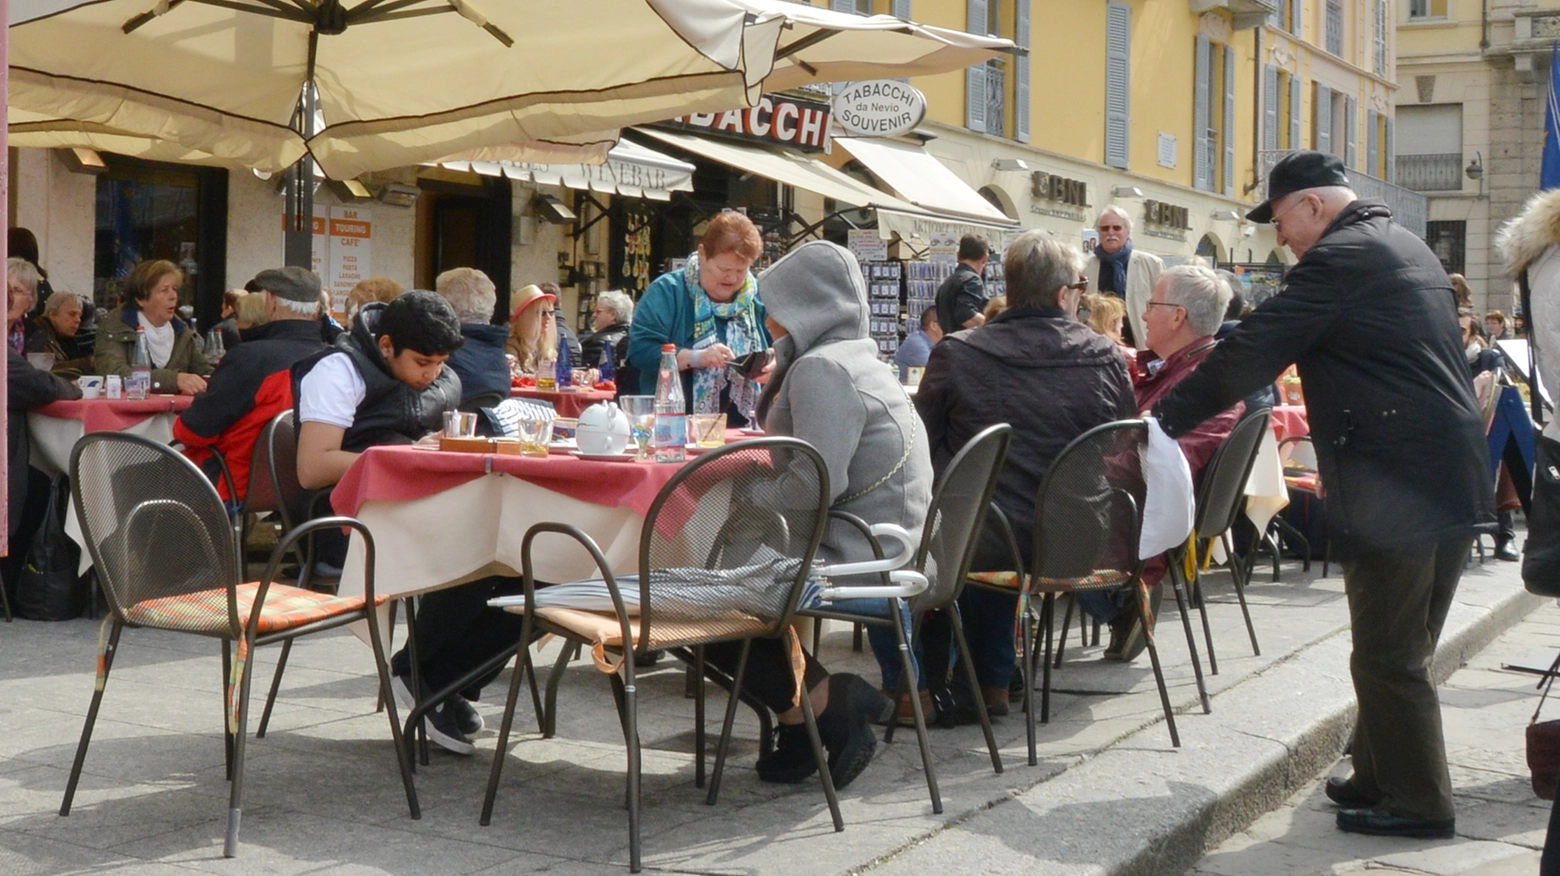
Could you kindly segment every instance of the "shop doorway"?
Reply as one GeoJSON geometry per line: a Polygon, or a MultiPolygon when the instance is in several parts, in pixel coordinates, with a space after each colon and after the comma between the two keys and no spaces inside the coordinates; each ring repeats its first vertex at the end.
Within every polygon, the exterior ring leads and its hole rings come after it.
{"type": "Polygon", "coordinates": [[[214,325],[220,312],[226,270],[227,170],[159,163],[105,155],[108,169],[96,178],[93,298],[99,308],[116,308],[124,278],[136,264],[150,260],[168,260],[180,266],[185,276],[180,293],[180,305],[192,305],[200,325],[214,325]]]}
{"type": "Polygon", "coordinates": [[[512,218],[510,184],[507,178],[482,178],[480,183],[470,184],[427,179],[418,180],[423,192],[418,202],[415,282],[418,288],[433,289],[438,274],[454,268],[468,267],[483,271],[494,282],[497,293],[495,315],[507,314],[510,291],[512,218]]]}

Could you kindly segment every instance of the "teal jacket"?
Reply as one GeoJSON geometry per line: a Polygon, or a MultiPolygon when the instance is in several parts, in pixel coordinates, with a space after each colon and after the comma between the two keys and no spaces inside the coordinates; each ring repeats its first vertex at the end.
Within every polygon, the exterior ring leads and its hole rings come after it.
{"type": "MultiPolygon", "coordinates": [[[[639,371],[639,393],[653,395],[656,390],[662,344],[673,343],[680,351],[693,345],[694,307],[683,268],[662,275],[652,282],[637,304],[629,333],[628,362],[639,371]]],[[[768,348],[772,342],[764,326],[766,312],[760,297],[756,313],[762,347],[768,348]]],[[[691,399],[691,371],[683,371],[685,398],[691,399]]],[[[725,342],[725,322],[717,320],[717,332],[721,340],[725,342]]]]}

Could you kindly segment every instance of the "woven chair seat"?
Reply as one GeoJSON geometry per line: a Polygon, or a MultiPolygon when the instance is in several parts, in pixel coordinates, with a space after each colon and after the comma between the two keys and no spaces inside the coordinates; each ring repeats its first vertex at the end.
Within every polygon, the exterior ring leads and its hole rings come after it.
{"type": "MultiPolygon", "coordinates": [[[[734,612],[729,612],[707,620],[691,621],[660,617],[653,617],[649,648],[660,650],[720,640],[734,640],[761,635],[768,632],[774,624],[752,616],[734,612]]],[[[608,658],[607,649],[623,649],[622,628],[615,613],[590,611],[554,606],[540,606],[536,611],[537,617],[581,640],[591,643],[593,657],[598,668],[607,673],[617,672],[622,658],[615,661],[608,658]]],[[[630,617],[630,636],[637,642],[640,636],[640,626],[638,617],[630,617]]],[[[524,613],[525,607],[507,607],[509,612],[524,613]]]]}
{"type": "MultiPolygon", "coordinates": [[[[190,593],[146,600],[127,607],[123,613],[126,622],[143,627],[215,634],[229,632],[228,599],[226,588],[213,588],[190,593]]],[[[362,597],[344,598],[281,584],[271,584],[256,628],[259,635],[287,630],[362,610],[365,601],[362,597]]],[[[248,624],[259,582],[250,582],[237,586],[236,599],[240,624],[248,624]]],[[[384,597],[376,597],[376,604],[385,602],[384,597]]]]}
{"type": "MultiPolygon", "coordinates": [[[[1124,585],[1131,578],[1128,573],[1115,570],[1097,570],[1089,575],[1073,578],[1059,578],[1041,577],[1039,588],[1033,588],[1042,591],[1065,591],[1107,589],[1124,585]]],[[[972,572],[968,574],[968,580],[982,585],[1015,590],[1020,590],[1020,579],[1015,571],[997,571],[995,572],[972,572]]]]}

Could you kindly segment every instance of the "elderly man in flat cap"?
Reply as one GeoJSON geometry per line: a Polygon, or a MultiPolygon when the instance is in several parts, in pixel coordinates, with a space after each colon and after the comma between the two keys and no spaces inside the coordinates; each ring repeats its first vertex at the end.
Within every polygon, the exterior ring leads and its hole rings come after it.
{"type": "Polygon", "coordinates": [[[1345,832],[1449,839],[1456,823],[1431,660],[1466,558],[1476,534],[1494,530],[1493,485],[1483,421],[1464,359],[1452,285],[1437,258],[1421,240],[1394,222],[1384,202],[1357,197],[1337,156],[1304,150],[1281,160],[1271,171],[1266,201],[1247,215],[1254,222],[1271,222],[1299,260],[1288,272],[1282,292],[1257,309],[1154,409],[1167,433],[1177,437],[1298,365],[1326,497],[1330,543],[1343,565],[1353,636],[1351,671],[1359,706],[1350,777],[1330,779],[1325,792],[1340,807],[1336,825],[1345,832]]]}

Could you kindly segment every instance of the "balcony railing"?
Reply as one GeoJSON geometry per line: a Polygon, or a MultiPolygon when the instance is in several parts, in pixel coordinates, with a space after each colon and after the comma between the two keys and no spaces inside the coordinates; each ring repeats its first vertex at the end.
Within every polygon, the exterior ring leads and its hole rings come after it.
{"type": "Polygon", "coordinates": [[[1445,191],[1460,191],[1462,187],[1462,155],[1458,153],[1443,154],[1401,155],[1396,156],[1395,171],[1398,184],[1418,192],[1445,191]]]}
{"type": "MultiPolygon", "coordinates": [[[[1428,220],[1428,201],[1422,194],[1353,169],[1347,169],[1351,187],[1361,198],[1377,198],[1385,202],[1392,213],[1395,221],[1423,239],[1426,234],[1426,224],[1428,220]]],[[[1272,166],[1293,150],[1260,151],[1259,158],[1264,199],[1266,196],[1266,183],[1272,166]]]]}
{"type": "Polygon", "coordinates": [[[987,63],[986,76],[986,94],[985,131],[998,136],[1006,136],[1005,114],[1006,104],[1005,70],[998,59],[987,63]]]}

